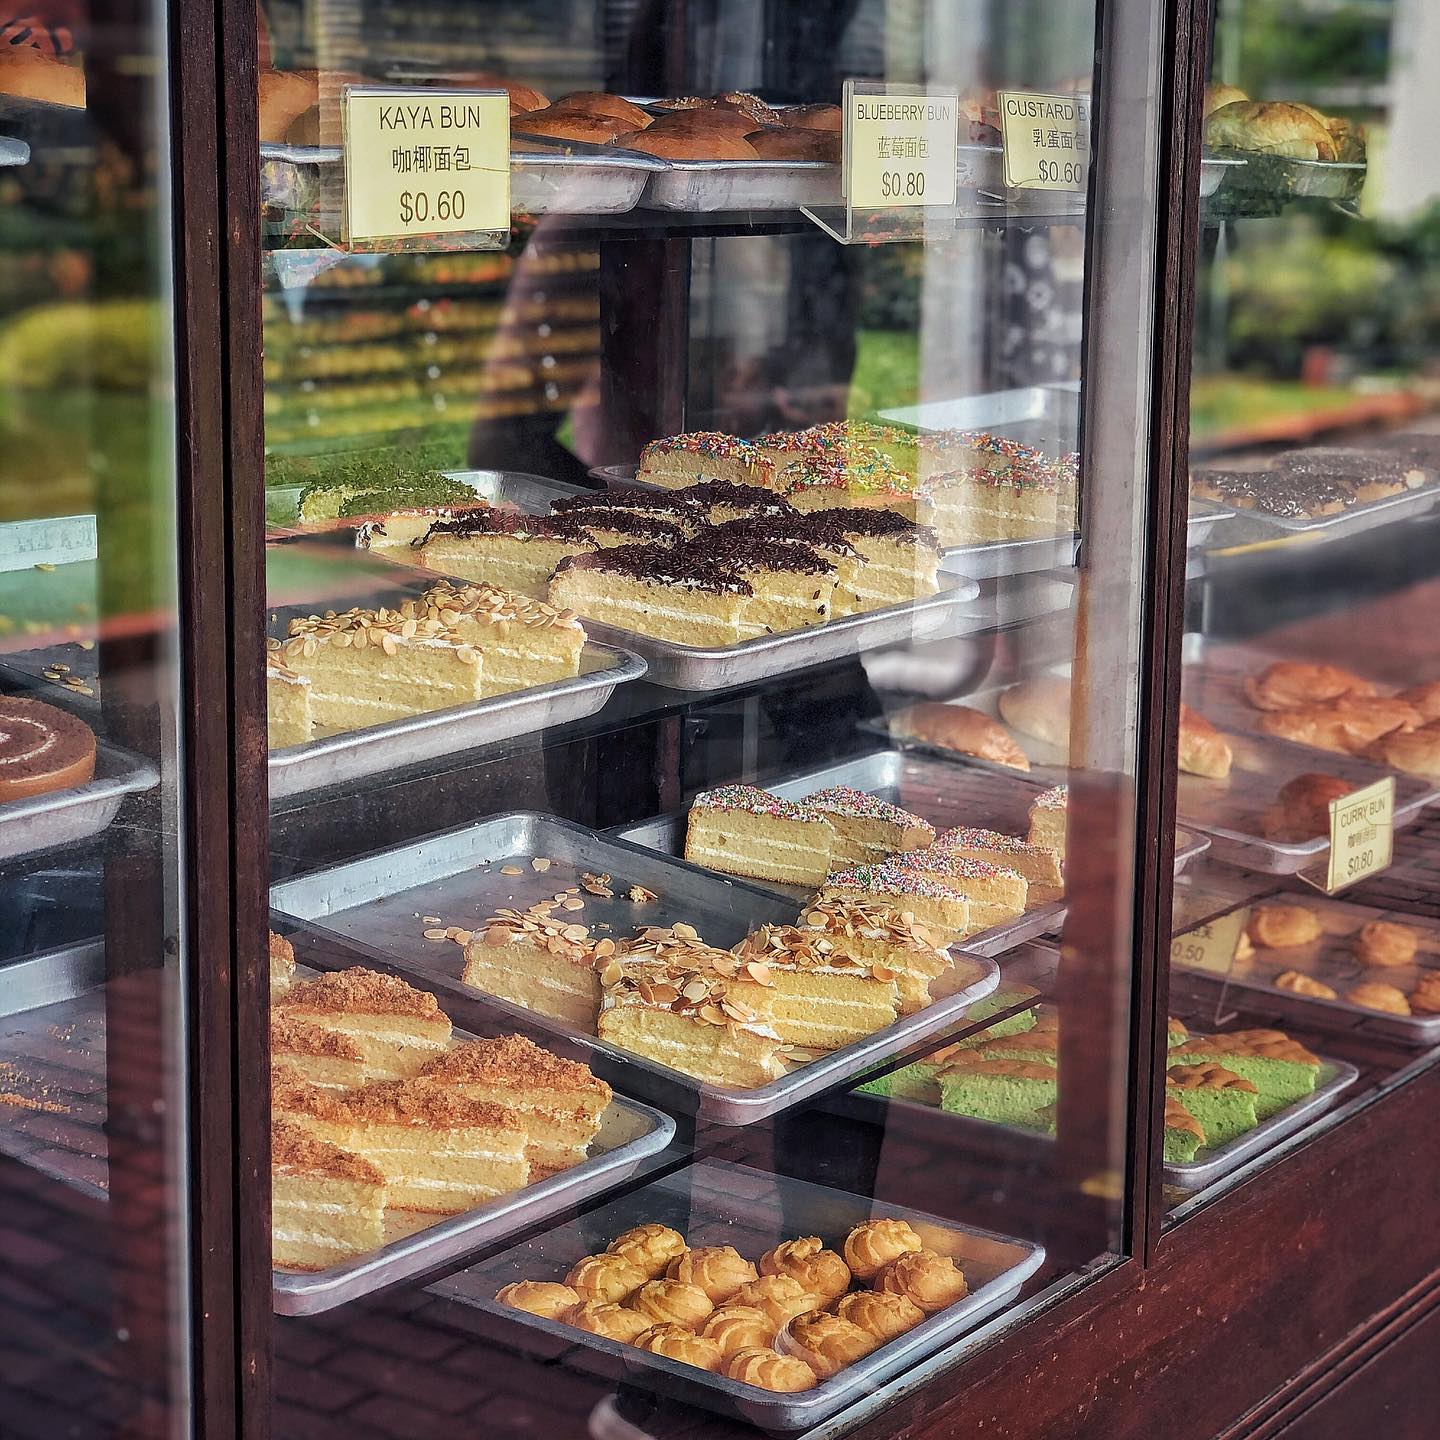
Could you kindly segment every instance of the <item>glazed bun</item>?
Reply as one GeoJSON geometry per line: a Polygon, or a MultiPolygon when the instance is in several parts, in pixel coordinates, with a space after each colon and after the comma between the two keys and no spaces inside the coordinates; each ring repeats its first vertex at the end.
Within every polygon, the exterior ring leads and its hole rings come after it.
{"type": "Polygon", "coordinates": [[[727,1302],[739,1289],[759,1278],[754,1264],[744,1258],[731,1246],[692,1248],[671,1262],[666,1271],[668,1278],[695,1285],[702,1289],[712,1303],[718,1305],[727,1302]]]}
{"type": "Polygon", "coordinates": [[[950,1258],[941,1256],[931,1251],[924,1250],[904,1255],[885,1268],[875,1281],[875,1288],[888,1293],[901,1295],[927,1314],[932,1314],[963,1298],[967,1292],[967,1285],[963,1275],[950,1258]]]}
{"type": "Polygon", "coordinates": [[[878,1344],[883,1344],[916,1327],[925,1319],[925,1314],[913,1301],[903,1295],[881,1291],[857,1291],[842,1298],[837,1306],[837,1314],[873,1337],[878,1344]]]}
{"type": "Polygon", "coordinates": [[[618,136],[614,143],[619,147],[667,159],[696,161],[715,160],[754,160],[759,158],[754,149],[744,138],[721,133],[663,131],[658,125],[644,131],[636,131],[618,136]]]}
{"type": "Polygon", "coordinates": [[[782,1339],[784,1349],[805,1361],[820,1379],[828,1379],[839,1371],[863,1358],[878,1347],[874,1337],[847,1319],[820,1311],[813,1311],[797,1317],[788,1327],[782,1339]]]}
{"type": "Polygon", "coordinates": [[[726,1361],[723,1372],[728,1378],[773,1392],[792,1393],[814,1388],[818,1382],[814,1372],[804,1361],[794,1356],[782,1355],[771,1349],[758,1348],[739,1350],[726,1361]]]}
{"type": "Polygon", "coordinates": [[[635,1227],[615,1238],[607,1248],[607,1253],[621,1256],[646,1274],[647,1279],[661,1278],[672,1261],[687,1253],[687,1246],[683,1236],[678,1231],[666,1226],[652,1223],[635,1227]]]}
{"type": "Polygon", "coordinates": [[[838,105],[824,104],[812,104],[790,107],[778,113],[778,117],[786,127],[808,130],[828,132],[838,135],[843,132],[843,112],[838,105]]]}
{"type": "Polygon", "coordinates": [[[704,1290],[695,1284],[667,1279],[647,1281],[632,1298],[631,1307],[647,1318],[652,1325],[666,1323],[680,1325],[696,1331],[715,1308],[704,1290]]]}
{"type": "Polygon", "coordinates": [[[646,1274],[619,1255],[602,1254],[583,1257],[569,1272],[565,1283],[575,1291],[579,1299],[608,1303],[620,1303],[626,1300],[646,1283],[646,1274]]]}
{"type": "Polygon", "coordinates": [[[651,1322],[633,1310],[617,1304],[587,1301],[574,1306],[561,1317],[565,1323],[578,1329],[625,1344],[634,1344],[639,1336],[650,1327],[651,1322]]]}
{"type": "Polygon", "coordinates": [[[583,143],[602,144],[611,142],[620,134],[631,128],[624,119],[550,107],[546,109],[515,116],[511,128],[518,133],[583,143]]]}
{"type": "Polygon", "coordinates": [[[745,137],[761,159],[837,163],[840,158],[840,137],[830,132],[801,129],[758,130],[745,137]]]}
{"type": "Polygon", "coordinates": [[[498,1303],[542,1318],[561,1320],[581,1302],[574,1289],[562,1284],[526,1280],[505,1285],[494,1297],[498,1303]]]}
{"type": "Polygon", "coordinates": [[[576,112],[612,118],[627,122],[622,128],[626,130],[644,129],[650,125],[653,117],[646,110],[621,96],[595,91],[583,91],[570,93],[549,107],[552,112],[576,112]]]}
{"type": "Polygon", "coordinates": [[[790,1276],[771,1275],[762,1277],[738,1290],[733,1298],[733,1303],[758,1308],[779,1328],[796,1316],[818,1307],[820,1297],[806,1291],[801,1284],[790,1276]]]}
{"type": "Polygon", "coordinates": [[[696,1334],[688,1328],[674,1323],[659,1323],[643,1332],[635,1342],[637,1348],[704,1370],[714,1372],[720,1369],[725,1357],[721,1346],[715,1341],[696,1334]]]}
{"type": "Polygon", "coordinates": [[[727,135],[740,139],[758,128],[756,122],[737,111],[726,108],[712,108],[666,115],[655,120],[650,128],[665,133],[697,133],[707,135],[727,135]]]}
{"type": "Polygon", "coordinates": [[[699,1334],[719,1344],[726,1357],[746,1348],[771,1346],[778,1328],[763,1310],[749,1305],[730,1304],[716,1309],[705,1321],[699,1334]]]}
{"type": "Polygon", "coordinates": [[[761,1273],[768,1275],[787,1275],[794,1279],[804,1288],[828,1304],[849,1290],[852,1277],[849,1268],[839,1254],[825,1248],[819,1237],[805,1237],[782,1243],[764,1255],[760,1263],[761,1273]]]}
{"type": "Polygon", "coordinates": [[[844,1244],[843,1259],[857,1280],[870,1280],[882,1269],[903,1255],[920,1251],[923,1247],[921,1238],[905,1220],[884,1218],[862,1223],[851,1231],[844,1244]]]}

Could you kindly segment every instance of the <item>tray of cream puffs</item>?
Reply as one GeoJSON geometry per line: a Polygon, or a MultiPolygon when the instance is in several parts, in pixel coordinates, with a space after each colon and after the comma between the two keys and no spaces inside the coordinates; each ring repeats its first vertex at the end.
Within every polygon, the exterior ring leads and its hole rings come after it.
{"type": "Polygon", "coordinates": [[[474,1308],[552,1354],[557,1341],[575,1346],[568,1358],[607,1377],[631,1380],[697,1406],[780,1432],[808,1429],[871,1390],[945,1350],[948,1360],[983,1320],[1012,1303],[1045,1260],[1040,1245],[813,1183],[716,1160],[689,1166],[428,1287],[431,1293],[474,1308]]]}
{"type": "Polygon", "coordinates": [[[1263,993],[1265,1008],[1321,1028],[1362,1031],[1410,1047],[1427,1048],[1440,1044],[1440,922],[1299,891],[1274,894],[1246,906],[1245,925],[1239,932],[1228,976],[1192,971],[1201,982],[1227,984],[1231,989],[1263,993]]]}

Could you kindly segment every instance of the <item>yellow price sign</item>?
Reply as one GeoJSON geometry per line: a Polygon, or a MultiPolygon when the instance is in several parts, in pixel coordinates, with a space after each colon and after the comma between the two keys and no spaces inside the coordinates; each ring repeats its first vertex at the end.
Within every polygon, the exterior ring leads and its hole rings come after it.
{"type": "Polygon", "coordinates": [[[1221,975],[1228,975],[1232,969],[1241,937],[1248,922],[1250,907],[1242,907],[1172,938],[1170,957],[1172,964],[1221,975]]]}
{"type": "Polygon", "coordinates": [[[844,192],[852,209],[881,209],[899,207],[952,206],[956,203],[959,99],[955,92],[867,93],[845,83],[844,192]]]}
{"type": "Polygon", "coordinates": [[[1394,777],[1388,777],[1330,803],[1330,850],[1325,890],[1332,893],[1387,868],[1391,864],[1393,841],[1394,777]]]}
{"type": "Polygon", "coordinates": [[[1090,152],[1090,103],[1088,97],[1001,90],[997,95],[1001,119],[1005,184],[1013,188],[1082,192],[1087,187],[1090,152]]]}
{"type": "Polygon", "coordinates": [[[510,122],[508,97],[502,92],[353,86],[344,90],[345,240],[352,248],[363,249],[425,236],[502,232],[508,238],[510,223],[510,122]]]}

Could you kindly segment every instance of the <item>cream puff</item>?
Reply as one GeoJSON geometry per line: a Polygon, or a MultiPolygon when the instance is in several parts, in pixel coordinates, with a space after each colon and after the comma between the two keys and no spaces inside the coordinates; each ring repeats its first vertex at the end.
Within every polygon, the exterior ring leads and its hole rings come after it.
{"type": "Polygon", "coordinates": [[[886,1266],[904,1254],[918,1252],[923,1248],[921,1238],[907,1222],[898,1219],[884,1218],[862,1223],[855,1227],[846,1238],[843,1249],[843,1259],[855,1278],[862,1281],[871,1279],[886,1266]]]}
{"type": "Polygon", "coordinates": [[[672,1261],[666,1271],[668,1278],[696,1285],[705,1291],[712,1304],[724,1304],[742,1287],[759,1278],[756,1266],[729,1245],[693,1248],[672,1261]]]}
{"type": "Polygon", "coordinates": [[[835,1312],[872,1336],[878,1344],[883,1344],[914,1328],[924,1321],[925,1313],[905,1295],[883,1291],[858,1291],[841,1298],[835,1312]]]}
{"type": "Polygon", "coordinates": [[[725,1364],[723,1373],[729,1378],[773,1392],[792,1393],[814,1388],[818,1382],[814,1371],[802,1360],[794,1356],[782,1355],[771,1349],[758,1347],[739,1351],[729,1357],[725,1364]]]}
{"type": "Polygon", "coordinates": [[[647,1279],[660,1278],[672,1262],[685,1254],[688,1248],[685,1239],[678,1231],[660,1224],[646,1224],[633,1228],[616,1237],[607,1248],[607,1253],[620,1256],[645,1273],[647,1279]]]}
{"type": "Polygon", "coordinates": [[[691,1283],[667,1279],[651,1280],[641,1286],[631,1299],[631,1308],[649,1319],[652,1325],[667,1323],[681,1325],[693,1330],[698,1328],[715,1308],[703,1289],[691,1283]]]}
{"type": "Polygon", "coordinates": [[[967,1292],[967,1285],[963,1274],[949,1257],[940,1256],[932,1251],[921,1251],[901,1256],[884,1269],[875,1281],[875,1289],[905,1297],[927,1314],[932,1314],[963,1298],[967,1292]]]}
{"type": "Polygon", "coordinates": [[[573,1266],[565,1281],[576,1293],[580,1300],[589,1300],[604,1303],[622,1303],[646,1283],[647,1278],[644,1272],[619,1255],[602,1254],[585,1256],[573,1266]]]}
{"type": "Polygon", "coordinates": [[[845,1293],[850,1287],[852,1276],[849,1268],[839,1254],[824,1247],[820,1238],[804,1237],[781,1243],[761,1257],[760,1272],[767,1275],[787,1275],[795,1279],[807,1290],[829,1303],[845,1293]]]}
{"type": "Polygon", "coordinates": [[[498,1303],[543,1318],[559,1320],[580,1302],[580,1296],[569,1286],[556,1283],[524,1280],[505,1285],[494,1297],[498,1303]]]}
{"type": "Polygon", "coordinates": [[[636,1347],[696,1368],[712,1372],[719,1371],[725,1358],[722,1348],[716,1341],[698,1335],[683,1325],[664,1322],[645,1330],[635,1342],[636,1347]]]}

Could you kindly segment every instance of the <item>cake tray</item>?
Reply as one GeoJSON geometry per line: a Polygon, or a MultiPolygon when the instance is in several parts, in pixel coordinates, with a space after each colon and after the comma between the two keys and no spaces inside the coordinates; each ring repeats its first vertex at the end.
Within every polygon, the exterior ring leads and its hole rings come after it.
{"type": "Polygon", "coordinates": [[[788,210],[810,205],[825,206],[841,204],[841,165],[831,162],[757,159],[726,161],[666,161],[660,172],[651,176],[641,206],[647,209],[670,212],[695,213],[788,210]]]}
{"type": "Polygon", "coordinates": [[[159,771],[149,760],[97,739],[94,777],[84,784],[0,804],[0,862],[84,841],[102,832],[112,823],[126,795],[146,792],[160,783],[159,771]]]}
{"type": "Polygon", "coordinates": [[[916,600],[827,621],[822,624],[756,638],[725,647],[697,647],[670,642],[595,621],[579,612],[588,632],[636,652],[647,662],[649,682],[670,688],[696,692],[712,692],[791,675],[805,667],[840,660],[865,651],[908,642],[925,642],[985,630],[992,622],[987,612],[965,613],[965,607],[980,597],[980,585],[966,577],[941,571],[939,592],[916,600]]]}
{"type": "MultiPolygon", "coordinates": [[[[399,1235],[379,1250],[318,1272],[272,1270],[272,1302],[275,1313],[287,1315],[317,1314],[398,1283],[409,1281],[481,1248],[496,1244],[627,1182],[643,1169],[645,1160],[668,1148],[675,1135],[675,1121],[650,1107],[616,1094],[601,1117],[601,1125],[584,1162],[456,1216],[424,1216],[408,1211],[423,1228],[399,1235]]],[[[470,1038],[456,1031],[456,1039],[470,1038]]]]}
{"type": "Polygon", "coordinates": [[[1258,509],[1234,509],[1233,517],[1258,526],[1290,534],[1312,534],[1320,538],[1330,539],[1356,534],[1386,525],[1406,523],[1431,512],[1440,504],[1440,481],[1382,499],[1356,504],[1336,514],[1314,517],[1287,517],[1274,515],[1258,509]]]}
{"type": "Polygon", "coordinates": [[[1393,985],[1409,995],[1424,975],[1440,973],[1440,925],[1424,917],[1336,900],[1308,890],[1301,892],[1283,891],[1229,905],[1217,913],[1224,914],[1239,908],[1281,902],[1297,904],[1319,914],[1327,930],[1310,945],[1273,949],[1255,947],[1253,956],[1236,964],[1227,975],[1176,966],[1176,973],[1209,989],[1220,987],[1255,997],[1247,1003],[1307,1027],[1370,1037],[1415,1049],[1430,1049],[1440,1044],[1440,1014],[1402,1016],[1363,1007],[1344,998],[1345,987],[1365,980],[1393,985]],[[1422,932],[1421,949],[1414,965],[1394,968],[1364,967],[1348,941],[1361,925],[1373,920],[1389,921],[1422,932]],[[1341,997],[1333,1000],[1304,995],[1273,985],[1273,978],[1288,970],[1297,970],[1331,986],[1341,997]]]}
{"type": "MultiPolygon", "coordinates": [[[[1358,1078],[1359,1070],[1350,1063],[1322,1057],[1315,1090],[1256,1125],[1252,1130],[1216,1150],[1200,1152],[1206,1157],[1187,1164],[1163,1164],[1164,1185],[1189,1194],[1207,1187],[1310,1124],[1334,1104],[1340,1093],[1358,1078]]],[[[937,1121],[973,1130],[977,1135],[1002,1130],[1031,1138],[1038,1145],[1053,1145],[1054,1136],[1040,1131],[1029,1131],[943,1110],[939,1106],[906,1099],[893,1099],[852,1090],[827,1098],[823,1105],[829,1112],[883,1126],[889,1106],[898,1108],[900,1115],[931,1126],[937,1121]]]]}
{"type": "Polygon", "coordinates": [[[769,891],[722,877],[553,817],[514,812],[272,886],[271,905],[280,929],[301,926],[341,941],[348,954],[330,957],[336,967],[352,963],[354,953],[433,992],[457,1022],[479,1032],[493,1031],[497,1014],[511,1027],[568,1042],[567,1049],[615,1088],[676,1112],[725,1125],[746,1125],[785,1111],[873,1066],[880,1057],[912,1050],[963,1023],[966,1009],[998,987],[999,969],[990,959],[957,950],[947,992],[922,1010],[850,1045],[803,1064],[765,1086],[749,1089],[713,1086],[545,1016],[461,984],[464,951],[453,942],[425,940],[423,916],[436,916],[444,926],[472,929],[499,907],[523,908],[580,883],[584,874],[612,876],[613,899],[581,891],[585,904],[574,916],[599,936],[622,937],[638,927],[691,923],[709,943],[729,947],[761,924],[792,922],[799,907],[769,891]],[[626,892],[640,885],[653,899],[632,902],[626,892]],[[542,872],[531,867],[534,857],[551,862],[542,872]]]}
{"type": "MultiPolygon", "coordinates": [[[[1028,803],[1036,791],[1006,786],[1003,778],[956,771],[951,766],[895,751],[879,751],[765,782],[762,786],[785,799],[798,800],[818,789],[841,784],[867,792],[919,814],[940,829],[965,823],[1006,833],[1013,825],[1025,830],[1028,803]]],[[[999,956],[1034,938],[1058,930],[1066,915],[1063,901],[1040,904],[1013,919],[967,937],[962,943],[966,954],[999,956]]],[[[620,827],[610,832],[629,842],[683,861],[687,816],[683,811],[620,827]]],[[[799,905],[813,892],[803,888],[759,880],[745,880],[746,884],[783,896],[799,905]]],[[[694,864],[703,875],[719,874],[694,864]]]]}
{"type": "Polygon", "coordinates": [[[615,1379],[627,1378],[686,1402],[779,1432],[809,1429],[942,1348],[957,1352],[984,1319],[1011,1304],[1045,1260],[1043,1247],[920,1211],[801,1180],[719,1161],[704,1161],[685,1168],[428,1287],[430,1293],[485,1313],[488,1334],[503,1326],[504,1339],[555,1352],[557,1342],[574,1347],[567,1358],[615,1379]],[[816,1234],[835,1247],[855,1225],[882,1216],[909,1221],[956,1258],[969,1283],[968,1295],[813,1389],[795,1394],[772,1393],[495,1303],[493,1296],[506,1284],[519,1279],[561,1279],[575,1261],[636,1224],[661,1222],[680,1230],[692,1244],[730,1244],[753,1260],[789,1236],[816,1234]]]}

